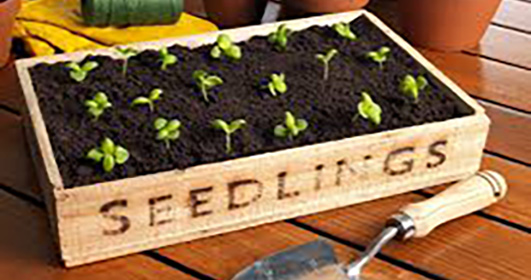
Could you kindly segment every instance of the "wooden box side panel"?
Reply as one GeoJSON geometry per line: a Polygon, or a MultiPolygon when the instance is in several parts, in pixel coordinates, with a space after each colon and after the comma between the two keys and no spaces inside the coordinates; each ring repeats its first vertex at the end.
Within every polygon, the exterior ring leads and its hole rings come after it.
{"type": "Polygon", "coordinates": [[[247,227],[304,215],[405,192],[466,177],[478,170],[489,124],[487,116],[481,115],[441,123],[406,129],[377,136],[358,137],[335,142],[316,145],[244,159],[207,165],[189,169],[184,172],[167,172],[156,175],[68,190],[64,199],[57,201],[61,236],[62,253],[66,264],[72,266],[222,233],[247,227]]]}

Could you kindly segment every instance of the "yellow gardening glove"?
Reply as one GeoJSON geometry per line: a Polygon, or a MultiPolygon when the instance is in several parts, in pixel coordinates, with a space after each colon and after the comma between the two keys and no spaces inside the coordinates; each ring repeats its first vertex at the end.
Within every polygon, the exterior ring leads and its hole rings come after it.
{"type": "Polygon", "coordinates": [[[148,26],[133,26],[124,28],[110,27],[101,28],[97,27],[91,27],[84,25],[80,16],[80,0],[26,0],[23,4],[20,12],[17,16],[17,25],[15,36],[23,39],[35,55],[48,55],[53,47],[69,52],[137,42],[158,40],[165,38],[198,34],[218,30],[215,25],[205,20],[183,13],[180,19],[176,24],[170,25],[148,26]],[[35,49],[36,45],[45,43],[52,45],[47,48],[39,47],[35,49]]]}

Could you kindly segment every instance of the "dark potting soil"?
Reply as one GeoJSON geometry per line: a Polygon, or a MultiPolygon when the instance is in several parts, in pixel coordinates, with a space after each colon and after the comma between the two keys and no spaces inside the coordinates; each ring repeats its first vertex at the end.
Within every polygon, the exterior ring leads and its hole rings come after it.
{"type": "Polygon", "coordinates": [[[199,165],[350,137],[466,116],[474,111],[469,107],[368,20],[363,17],[351,22],[351,28],[359,37],[358,41],[352,42],[340,37],[329,27],[314,27],[290,35],[287,51],[277,53],[264,37],[255,37],[241,44],[243,56],[239,62],[217,61],[209,57],[210,45],[193,50],[175,45],[168,49],[180,60],[166,71],[160,70],[159,54],[155,51],[145,51],[130,59],[126,78],[121,73],[122,61],[100,56],[86,58],[100,64],[81,84],[72,80],[64,63],[52,65],[40,64],[31,69],[31,74],[57,162],[66,187],[72,187],[199,165]],[[91,148],[98,147],[105,136],[128,149],[132,157],[123,165],[117,165],[110,174],[103,171],[101,165],[84,158],[91,148]],[[309,128],[292,141],[275,138],[273,128],[284,121],[285,111],[291,111],[296,117],[308,120],[309,128]],[[376,127],[361,118],[352,123],[362,91],[367,91],[382,108],[382,123],[376,127]],[[180,138],[168,149],[163,142],[157,141],[153,122],[158,117],[180,120],[183,125],[180,138]],[[225,135],[211,127],[211,122],[218,118],[229,120],[244,118],[248,125],[233,135],[234,155],[225,154],[225,135]],[[219,76],[226,82],[211,91],[211,103],[206,103],[194,85],[192,74],[198,68],[219,76]],[[399,83],[406,74],[424,75],[429,82],[429,87],[421,93],[417,104],[399,92],[399,83]],[[95,122],[86,111],[83,101],[93,98],[98,91],[105,92],[113,105],[95,122]],[[274,98],[258,86],[273,73],[285,73],[288,92],[274,98]],[[135,97],[148,95],[153,88],[161,88],[164,92],[162,99],[156,102],[155,111],[151,113],[147,106],[131,107],[130,103],[135,97]],[[323,53],[334,47],[340,52],[331,62],[329,81],[322,80],[323,67],[315,58],[315,53],[323,53]],[[382,71],[374,62],[366,60],[365,54],[382,46],[390,47],[392,52],[382,71]]]}

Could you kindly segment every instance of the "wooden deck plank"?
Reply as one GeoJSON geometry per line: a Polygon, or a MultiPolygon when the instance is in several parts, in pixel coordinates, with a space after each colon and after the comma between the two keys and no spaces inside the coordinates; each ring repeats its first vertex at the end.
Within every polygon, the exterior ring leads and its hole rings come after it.
{"type": "Polygon", "coordinates": [[[0,190],[0,222],[2,226],[0,233],[0,279],[29,279],[52,280],[58,279],[95,280],[112,279],[119,280],[142,279],[146,280],[150,279],[165,280],[184,279],[182,280],[196,279],[182,272],[143,255],[135,255],[69,270],[60,267],[48,225],[46,213],[42,210],[31,205],[0,190]]]}
{"type": "Polygon", "coordinates": [[[524,113],[509,109],[491,103],[481,102],[480,103],[486,110],[487,114],[492,122],[487,142],[487,150],[495,152],[529,164],[531,164],[531,114],[524,113]]]}
{"type": "Polygon", "coordinates": [[[511,66],[506,64],[461,53],[444,53],[427,50],[420,50],[425,56],[451,79],[461,86],[466,92],[475,97],[489,100],[527,112],[531,112],[531,99],[525,95],[531,87],[531,71],[511,66]]]}
{"type": "MultiPolygon", "coordinates": [[[[448,223],[439,227],[427,237],[406,242],[393,242],[382,250],[385,255],[402,260],[424,270],[443,277],[456,280],[465,279],[527,279],[531,273],[531,253],[531,235],[525,233],[485,219],[474,214],[461,219],[457,222],[448,223]]],[[[360,244],[368,244],[381,229],[386,219],[401,207],[409,203],[425,199],[421,196],[412,194],[406,194],[400,196],[371,202],[298,219],[297,221],[348,241],[360,244]]]]}
{"type": "MultiPolygon", "coordinates": [[[[291,247],[317,240],[320,236],[286,223],[276,223],[205,239],[157,250],[163,255],[196,270],[200,271],[216,279],[229,279],[247,266],[264,257],[291,247]]],[[[364,275],[368,279],[426,279],[420,275],[392,265],[383,261],[376,259],[366,269],[364,275]]],[[[353,249],[335,242],[330,241],[334,248],[340,262],[347,263],[357,256],[359,252],[353,249]]]]}
{"type": "Polygon", "coordinates": [[[509,27],[527,32],[531,32],[531,2],[524,1],[518,0],[504,0],[500,8],[494,18],[493,22],[497,24],[509,27]]]}
{"type": "Polygon", "coordinates": [[[10,64],[0,69],[0,105],[11,109],[20,112],[22,108],[23,102],[23,96],[21,88],[18,81],[18,76],[15,69],[14,64],[10,64]]]}
{"type": "Polygon", "coordinates": [[[504,176],[510,189],[503,203],[498,203],[489,208],[484,212],[524,226],[531,229],[531,209],[529,206],[529,198],[531,198],[531,168],[525,166],[517,163],[510,162],[495,156],[486,155],[483,159],[482,166],[483,169],[489,169],[497,171],[504,176]]]}
{"type": "Polygon", "coordinates": [[[478,48],[467,50],[466,52],[484,56],[490,58],[500,61],[503,61],[527,69],[531,69],[531,34],[528,34],[497,26],[491,25],[488,29],[478,48]]]}
{"type": "MultiPolygon", "coordinates": [[[[494,170],[503,175],[507,182],[509,190],[504,200],[491,206],[483,211],[488,214],[505,220],[531,230],[531,209],[528,205],[529,198],[531,197],[531,184],[529,180],[531,177],[531,168],[518,163],[508,161],[496,156],[488,155],[484,155],[481,168],[485,170],[494,170]]],[[[443,190],[448,186],[440,186],[432,188],[426,189],[426,192],[434,194],[443,190]]]]}

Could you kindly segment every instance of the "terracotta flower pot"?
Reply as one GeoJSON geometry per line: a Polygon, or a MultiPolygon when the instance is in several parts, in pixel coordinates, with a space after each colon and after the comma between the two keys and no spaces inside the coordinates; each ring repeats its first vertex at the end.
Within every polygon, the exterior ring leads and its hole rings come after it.
{"type": "Polygon", "coordinates": [[[359,9],[365,6],[370,0],[283,0],[284,6],[288,15],[292,16],[308,14],[316,14],[331,13],[342,12],[359,9]]]}
{"type": "Polygon", "coordinates": [[[205,8],[209,18],[217,25],[224,28],[235,27],[252,24],[258,24],[262,17],[268,0],[203,0],[205,8]]]}
{"type": "Polygon", "coordinates": [[[502,0],[398,0],[401,26],[405,36],[415,45],[445,51],[455,51],[464,49],[474,47],[479,43],[502,0]]]}
{"type": "Polygon", "coordinates": [[[4,1],[0,0],[0,67],[2,67],[6,64],[8,60],[10,55],[12,35],[12,31],[15,20],[16,15],[20,9],[21,4],[21,0],[10,0],[4,1]]]}

